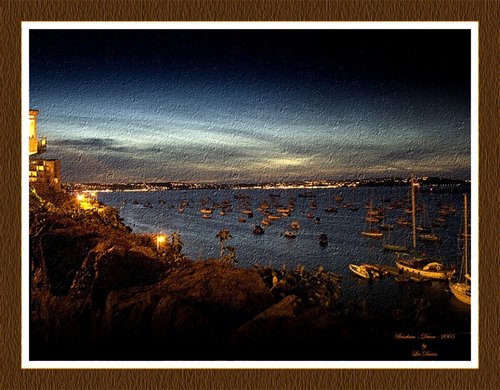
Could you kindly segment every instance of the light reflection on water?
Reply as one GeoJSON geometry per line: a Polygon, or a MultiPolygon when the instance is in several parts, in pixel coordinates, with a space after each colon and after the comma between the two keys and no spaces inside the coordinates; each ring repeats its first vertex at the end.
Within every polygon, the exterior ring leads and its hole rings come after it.
{"type": "MultiPolygon", "coordinates": [[[[374,312],[389,312],[395,308],[414,304],[422,297],[431,303],[431,307],[442,321],[463,331],[470,329],[470,308],[456,301],[448,290],[446,282],[412,283],[397,283],[390,276],[374,282],[359,279],[348,270],[349,263],[370,263],[394,266],[394,254],[382,251],[382,244],[389,238],[381,239],[371,239],[359,235],[364,228],[367,210],[364,206],[370,200],[377,208],[407,198],[408,187],[379,187],[371,188],[314,189],[306,191],[315,194],[314,198],[300,197],[306,190],[200,190],[180,191],[99,193],[99,200],[106,204],[119,208],[121,217],[136,233],[179,232],[184,243],[183,253],[192,259],[217,258],[219,253],[219,241],[215,236],[221,229],[228,229],[232,236],[227,244],[236,247],[238,266],[250,267],[254,264],[270,265],[276,268],[284,266],[289,270],[303,263],[309,271],[321,265],[326,269],[342,276],[342,299],[346,302],[364,300],[374,312]],[[290,201],[295,201],[295,208],[289,217],[273,221],[265,229],[265,234],[257,236],[252,233],[253,225],[260,224],[264,216],[257,209],[262,201],[267,202],[272,210],[281,205],[286,207],[290,201]],[[221,216],[216,208],[211,219],[201,218],[202,199],[207,207],[227,201],[231,203],[233,211],[221,216]],[[284,230],[289,229],[290,220],[298,220],[301,226],[295,239],[283,237],[284,230]],[[328,235],[328,246],[319,246],[318,238],[321,233],[328,235]],[[245,207],[252,208],[254,215],[249,219],[239,211],[245,207]],[[349,210],[341,205],[352,202],[360,206],[358,211],[349,210]],[[178,209],[182,201],[190,203],[181,214],[178,209]],[[341,192],[344,198],[343,203],[338,203],[335,198],[341,192]],[[335,207],[338,211],[330,214],[324,210],[328,207],[335,207]],[[235,199],[236,194],[248,196],[246,199],[235,199]],[[318,204],[316,209],[309,208],[313,200],[318,204]],[[238,218],[247,218],[246,223],[239,222],[238,218]],[[307,218],[307,213],[313,213],[314,219],[307,218]],[[313,222],[316,217],[321,218],[320,223],[313,222]],[[144,207],[149,203],[153,207],[144,207]]],[[[427,244],[424,248],[427,253],[439,256],[445,264],[458,266],[461,258],[458,236],[461,231],[463,204],[461,194],[424,194],[419,194],[419,201],[426,206],[429,224],[434,219],[441,204],[452,205],[457,209],[455,214],[447,216],[447,226],[435,228],[434,232],[441,236],[443,242],[427,244]]],[[[411,246],[411,228],[399,226],[395,222],[396,218],[405,217],[404,207],[386,211],[386,222],[394,225],[394,230],[390,234],[390,241],[411,246]]]]}

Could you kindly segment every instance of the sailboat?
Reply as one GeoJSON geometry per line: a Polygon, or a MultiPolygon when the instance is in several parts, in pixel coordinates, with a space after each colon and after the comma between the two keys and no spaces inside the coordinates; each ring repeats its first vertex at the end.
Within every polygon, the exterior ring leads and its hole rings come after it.
{"type": "Polygon", "coordinates": [[[455,271],[445,266],[440,262],[434,260],[426,256],[417,254],[416,249],[417,244],[416,225],[415,189],[416,185],[414,178],[412,177],[411,181],[412,215],[412,228],[413,248],[413,252],[407,254],[401,253],[397,253],[396,266],[404,272],[409,272],[429,279],[448,280],[453,275],[455,271]]]}
{"type": "Polygon", "coordinates": [[[470,305],[471,303],[471,281],[470,274],[468,274],[468,226],[467,217],[468,213],[467,206],[467,196],[468,195],[464,194],[464,233],[465,237],[464,242],[464,248],[462,262],[460,272],[458,278],[456,282],[449,281],[449,287],[454,296],[460,301],[470,305]]]}
{"type": "Polygon", "coordinates": [[[380,222],[380,220],[376,215],[375,217],[374,212],[372,208],[372,204],[370,201],[369,205],[369,209],[367,213],[367,216],[365,220],[365,227],[361,233],[362,236],[373,238],[382,238],[384,233],[380,230],[372,227],[373,224],[376,223],[380,222]],[[369,225],[369,227],[367,230],[366,227],[366,221],[369,225]]]}

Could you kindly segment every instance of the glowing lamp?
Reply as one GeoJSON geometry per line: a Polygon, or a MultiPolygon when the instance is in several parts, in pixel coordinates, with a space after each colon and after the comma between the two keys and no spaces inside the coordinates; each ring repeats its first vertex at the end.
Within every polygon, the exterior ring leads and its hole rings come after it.
{"type": "Polygon", "coordinates": [[[165,243],[166,240],[166,236],[164,235],[158,235],[156,239],[157,245],[157,250],[159,250],[161,245],[161,244],[165,243]]]}

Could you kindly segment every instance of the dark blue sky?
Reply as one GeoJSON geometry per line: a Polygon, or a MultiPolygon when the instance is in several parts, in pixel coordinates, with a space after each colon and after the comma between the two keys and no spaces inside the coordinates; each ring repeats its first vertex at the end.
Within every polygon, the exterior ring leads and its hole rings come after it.
{"type": "Polygon", "coordinates": [[[47,157],[62,158],[63,181],[108,182],[133,181],[193,181],[238,182],[300,179],[424,175],[470,178],[470,32],[465,30],[82,30],[30,30],[30,106],[40,110],[38,131],[49,139],[47,157]]]}

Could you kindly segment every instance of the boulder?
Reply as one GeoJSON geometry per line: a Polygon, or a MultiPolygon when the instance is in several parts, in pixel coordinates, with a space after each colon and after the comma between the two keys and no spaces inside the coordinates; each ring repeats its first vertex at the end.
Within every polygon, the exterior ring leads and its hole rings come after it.
{"type": "Polygon", "coordinates": [[[300,298],[295,295],[288,295],[280,301],[259,314],[255,317],[238,328],[231,338],[231,346],[235,349],[246,348],[269,343],[273,344],[279,339],[287,335],[288,331],[293,328],[297,314],[302,310],[302,304],[300,298]]]}
{"type": "Polygon", "coordinates": [[[233,266],[216,261],[199,261],[187,264],[182,268],[166,277],[160,284],[160,288],[169,293],[190,302],[208,313],[222,313],[250,318],[272,304],[274,298],[258,273],[252,270],[236,268],[233,266]]]}
{"type": "Polygon", "coordinates": [[[99,290],[102,294],[110,291],[130,287],[152,285],[161,279],[166,269],[165,265],[154,257],[150,257],[143,251],[136,250],[132,251],[122,246],[114,246],[95,258],[94,266],[95,274],[94,288],[99,290]]]}

